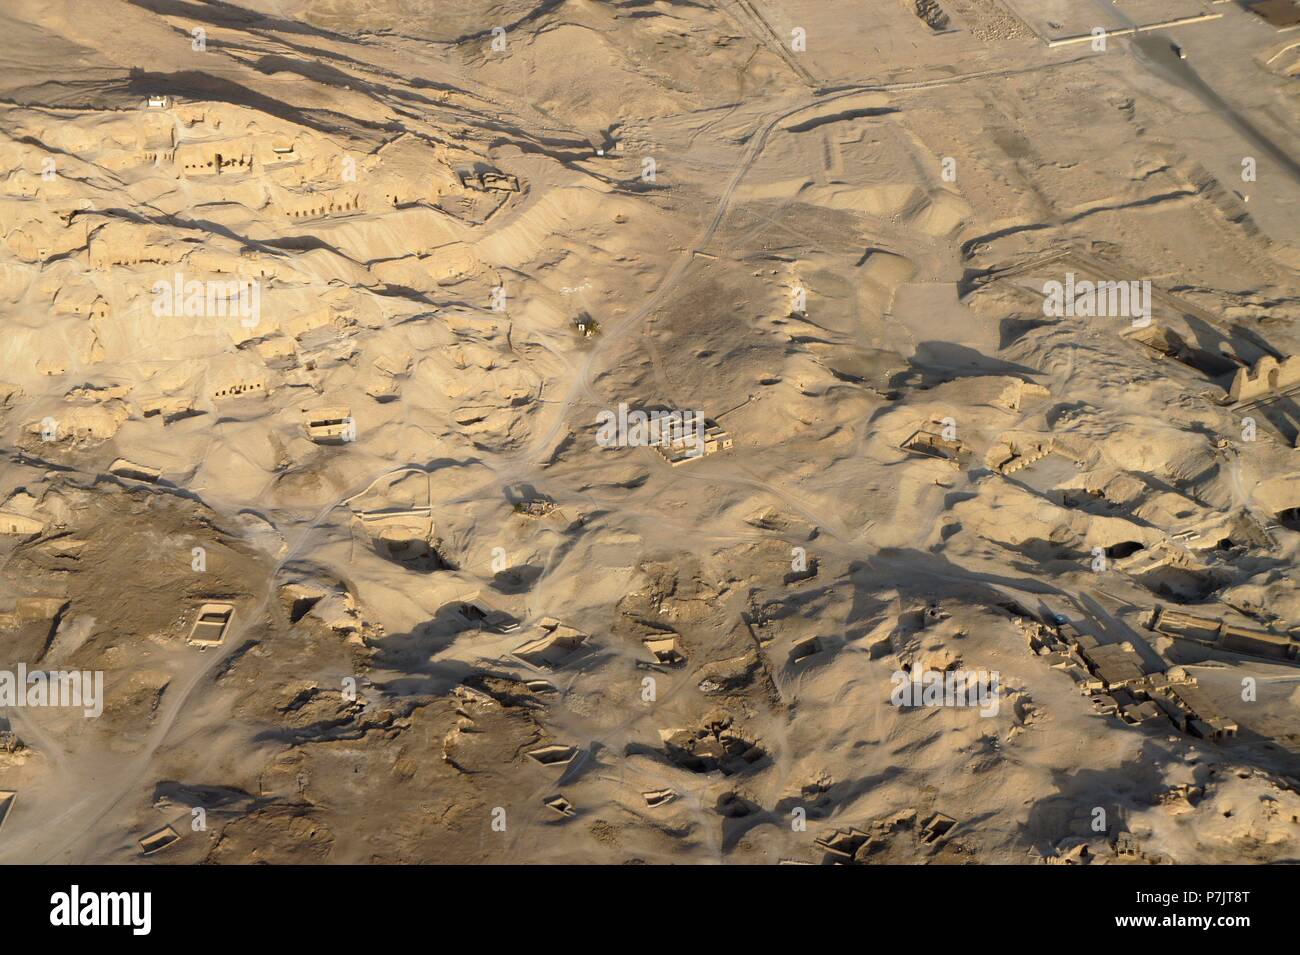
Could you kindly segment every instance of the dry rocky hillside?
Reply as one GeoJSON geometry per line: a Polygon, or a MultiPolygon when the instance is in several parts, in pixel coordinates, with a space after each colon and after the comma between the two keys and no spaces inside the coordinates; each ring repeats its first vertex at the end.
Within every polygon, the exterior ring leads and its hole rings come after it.
{"type": "Polygon", "coordinates": [[[1300,45],[1243,3],[1076,0],[368,0],[5,0],[0,33],[0,670],[103,675],[99,713],[0,696],[0,862],[1181,863],[1300,859],[1300,329],[1300,45]],[[678,414],[660,440],[636,425],[650,411],[678,414]],[[970,676],[991,694],[954,698],[970,676]]]}

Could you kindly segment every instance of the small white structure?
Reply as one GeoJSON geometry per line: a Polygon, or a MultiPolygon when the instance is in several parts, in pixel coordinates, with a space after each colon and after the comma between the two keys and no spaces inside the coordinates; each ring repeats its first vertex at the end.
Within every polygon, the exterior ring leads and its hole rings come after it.
{"type": "Polygon", "coordinates": [[[499,634],[511,633],[519,630],[519,623],[507,613],[491,606],[483,599],[477,590],[460,598],[456,611],[470,625],[499,634]]]}
{"type": "Polygon", "coordinates": [[[341,406],[310,409],[306,408],[301,409],[308,437],[315,443],[346,443],[356,439],[356,421],[351,417],[349,408],[341,406]]]}
{"type": "Polygon", "coordinates": [[[190,634],[189,643],[199,646],[215,646],[222,642],[231,622],[235,608],[231,604],[219,603],[208,603],[201,606],[190,634]]]}
{"type": "Polygon", "coordinates": [[[11,812],[16,800],[17,792],[12,790],[0,790],[0,828],[3,828],[5,822],[11,812]]]}
{"type": "Polygon", "coordinates": [[[715,422],[706,422],[701,434],[683,419],[669,417],[666,422],[660,442],[656,446],[656,450],[674,467],[733,447],[733,437],[715,422]]]}
{"type": "Polygon", "coordinates": [[[148,856],[165,848],[179,840],[180,836],[170,824],[147,835],[139,841],[142,855],[148,856]]]}
{"type": "Polygon", "coordinates": [[[571,627],[565,626],[552,618],[546,618],[538,623],[535,637],[515,648],[511,653],[514,657],[538,669],[554,671],[563,667],[573,655],[577,653],[587,641],[588,636],[571,627]]]}
{"type": "Polygon", "coordinates": [[[161,476],[161,470],[149,466],[136,463],[124,458],[117,458],[109,467],[109,473],[115,476],[127,478],[148,483],[157,483],[161,476]]]}

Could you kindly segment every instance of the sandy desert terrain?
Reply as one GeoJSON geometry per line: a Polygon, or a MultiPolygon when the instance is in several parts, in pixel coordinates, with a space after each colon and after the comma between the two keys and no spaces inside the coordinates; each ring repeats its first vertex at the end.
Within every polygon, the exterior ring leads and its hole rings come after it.
{"type": "Polygon", "coordinates": [[[5,0],[0,18],[0,863],[1223,863],[1300,861],[1300,164],[1300,16],[1281,4],[1187,0],[5,0]]]}

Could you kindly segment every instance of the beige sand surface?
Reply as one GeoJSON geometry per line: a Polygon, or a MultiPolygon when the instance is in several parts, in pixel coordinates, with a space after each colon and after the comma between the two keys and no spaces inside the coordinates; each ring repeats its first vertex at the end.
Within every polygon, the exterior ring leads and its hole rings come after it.
{"type": "Polygon", "coordinates": [[[1174,863],[1294,861],[1300,856],[1300,596],[1293,571],[1300,542],[1300,371],[1283,359],[1300,352],[1300,117],[1295,40],[1233,4],[1006,0],[437,0],[252,0],[214,5],[166,0],[7,0],[0,31],[0,668],[103,673],[103,715],[68,707],[0,706],[0,862],[147,862],[1174,863]],[[597,423],[620,407],[695,411],[717,425],[717,452],[675,466],[650,446],[601,446],[597,423]],[[998,708],[894,705],[893,673],[997,673],[998,708]],[[1044,296],[1070,281],[1151,283],[1150,325],[1123,314],[1045,315],[1044,296]],[[1199,709],[1132,718],[1159,679],[1186,688],[1199,709]],[[1214,621],[1204,642],[1150,629],[1157,606],[1214,621]],[[1049,40],[1209,13],[1215,19],[1075,46],[1049,40]],[[1221,642],[1240,627],[1273,657],[1221,642]]]}

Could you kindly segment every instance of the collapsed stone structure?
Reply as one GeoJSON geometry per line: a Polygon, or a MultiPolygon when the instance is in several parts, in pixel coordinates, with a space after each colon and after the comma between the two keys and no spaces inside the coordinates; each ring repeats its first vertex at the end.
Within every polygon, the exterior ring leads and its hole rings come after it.
{"type": "Polygon", "coordinates": [[[545,618],[537,624],[534,637],[512,650],[513,656],[535,668],[548,671],[561,669],[588,641],[587,635],[552,618],[545,618]]]}
{"type": "Polygon", "coordinates": [[[1062,658],[1061,666],[1075,681],[1082,692],[1090,696],[1097,711],[1135,725],[1164,717],[1182,732],[1212,741],[1222,741],[1236,736],[1239,728],[1236,722],[1222,715],[1198,686],[1196,679],[1178,666],[1164,671],[1148,669],[1130,642],[1103,644],[1091,635],[1083,634],[1066,620],[1052,626],[1016,617],[1014,623],[1026,636],[1030,651],[1040,655],[1054,655],[1062,658]]]}
{"type": "Polygon", "coordinates": [[[919,428],[909,436],[899,447],[913,455],[936,458],[947,461],[958,469],[963,468],[971,453],[961,441],[944,439],[941,435],[919,428]]]}

